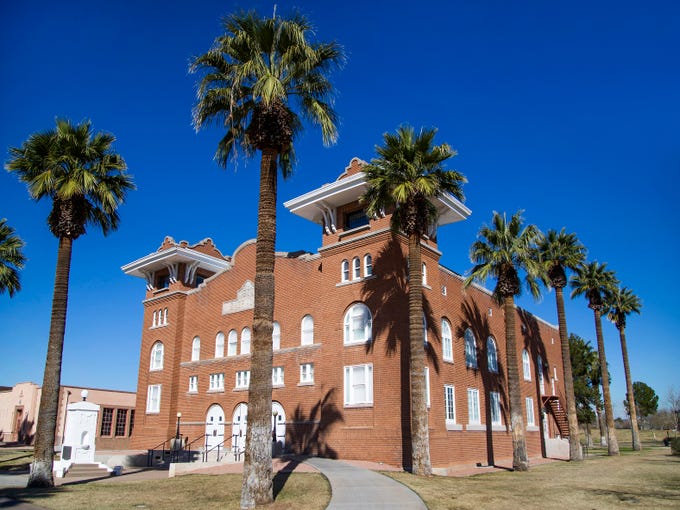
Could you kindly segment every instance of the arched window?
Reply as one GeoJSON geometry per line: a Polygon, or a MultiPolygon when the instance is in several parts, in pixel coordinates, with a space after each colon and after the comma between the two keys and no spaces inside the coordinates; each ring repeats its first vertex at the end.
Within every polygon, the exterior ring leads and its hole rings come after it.
{"type": "Polygon", "coordinates": [[[168,323],[168,308],[165,308],[163,311],[163,325],[167,325],[168,323]]]}
{"type": "Polygon", "coordinates": [[[154,310],[153,315],[152,327],[156,327],[158,323],[157,322],[157,311],[155,311],[154,310]]]}
{"type": "Polygon", "coordinates": [[[525,348],[522,353],[522,360],[523,374],[524,380],[531,381],[531,372],[530,359],[528,351],[525,348]]]}
{"type": "Polygon", "coordinates": [[[341,281],[344,282],[349,281],[350,274],[349,267],[349,261],[347,260],[343,260],[341,264],[341,281]]]}
{"type": "Polygon", "coordinates": [[[313,319],[311,315],[305,315],[302,320],[301,325],[301,345],[310,345],[314,343],[314,323],[313,319]]]}
{"type": "Polygon", "coordinates": [[[193,339],[192,346],[192,348],[191,361],[195,361],[200,360],[200,339],[198,336],[193,339]]]}
{"type": "Polygon", "coordinates": [[[246,354],[250,353],[251,332],[249,328],[245,327],[242,331],[241,336],[241,354],[246,354]]]}
{"type": "Polygon", "coordinates": [[[498,372],[497,350],[495,341],[491,336],[487,340],[487,357],[488,367],[489,371],[496,373],[498,372]]]}
{"type": "Polygon", "coordinates": [[[427,322],[424,312],[422,316],[423,336],[424,344],[426,347],[428,343],[427,322]]]}
{"type": "Polygon", "coordinates": [[[372,317],[370,311],[367,306],[362,303],[356,303],[349,308],[344,317],[344,344],[347,345],[370,342],[372,338],[372,317]]]}
{"type": "Polygon", "coordinates": [[[541,396],[545,394],[545,390],[544,371],[543,362],[541,356],[538,356],[536,361],[538,377],[540,392],[541,396]]]}
{"type": "Polygon", "coordinates": [[[358,257],[354,257],[352,262],[353,270],[352,275],[352,279],[359,279],[361,276],[361,267],[360,260],[358,257]]]}
{"type": "Polygon", "coordinates": [[[281,332],[279,323],[275,321],[274,323],[273,321],[272,340],[272,346],[273,350],[279,350],[280,348],[281,332]]]}
{"type": "Polygon", "coordinates": [[[224,357],[224,343],[225,337],[223,333],[222,332],[218,332],[216,336],[215,345],[215,358],[220,358],[224,357]]]}
{"type": "Polygon", "coordinates": [[[470,328],[465,330],[464,336],[465,352],[466,366],[472,368],[477,368],[477,354],[476,343],[474,335],[470,328]]]}
{"type": "Polygon", "coordinates": [[[151,351],[150,370],[159,370],[163,369],[164,347],[163,343],[160,340],[154,343],[151,351]]]}
{"type": "Polygon", "coordinates": [[[228,334],[228,339],[227,356],[235,356],[237,353],[237,348],[238,340],[236,331],[232,329],[228,334]]]}
{"type": "Polygon", "coordinates": [[[450,323],[446,319],[442,319],[441,330],[442,328],[442,356],[444,361],[453,362],[453,349],[452,332],[450,323]]]}
{"type": "Polygon", "coordinates": [[[427,267],[425,263],[422,263],[422,285],[427,285],[427,267]]]}
{"type": "Polygon", "coordinates": [[[370,254],[365,254],[364,257],[364,277],[367,277],[372,276],[372,258],[370,254]]]}

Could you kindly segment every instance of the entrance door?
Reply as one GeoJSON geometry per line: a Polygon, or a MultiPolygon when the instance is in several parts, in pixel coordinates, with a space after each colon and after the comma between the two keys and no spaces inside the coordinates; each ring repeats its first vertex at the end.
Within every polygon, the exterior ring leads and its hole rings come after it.
{"type": "Polygon", "coordinates": [[[24,442],[23,417],[23,406],[15,408],[14,430],[16,441],[20,443],[24,442]]]}
{"type": "Polygon", "coordinates": [[[209,408],[206,419],[206,447],[209,449],[216,446],[224,441],[224,424],[225,426],[224,411],[220,405],[214,404],[209,408]]]}
{"type": "Polygon", "coordinates": [[[281,404],[277,402],[272,402],[272,439],[274,442],[274,452],[278,454],[278,453],[282,452],[285,446],[286,426],[285,412],[281,404]]]}
{"type": "Polygon", "coordinates": [[[243,403],[239,403],[235,408],[232,421],[232,447],[234,452],[243,452],[245,449],[247,422],[247,404],[243,403]]]}

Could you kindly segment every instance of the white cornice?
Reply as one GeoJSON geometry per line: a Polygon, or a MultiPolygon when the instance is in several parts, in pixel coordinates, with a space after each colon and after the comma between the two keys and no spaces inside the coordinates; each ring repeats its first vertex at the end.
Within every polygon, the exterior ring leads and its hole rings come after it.
{"type": "Polygon", "coordinates": [[[126,265],[121,268],[125,274],[142,278],[146,278],[149,273],[171,266],[179,262],[184,263],[197,263],[197,267],[199,267],[216,273],[227,269],[231,267],[231,263],[226,260],[217,258],[192,249],[177,246],[155,252],[139,259],[126,265]]]}

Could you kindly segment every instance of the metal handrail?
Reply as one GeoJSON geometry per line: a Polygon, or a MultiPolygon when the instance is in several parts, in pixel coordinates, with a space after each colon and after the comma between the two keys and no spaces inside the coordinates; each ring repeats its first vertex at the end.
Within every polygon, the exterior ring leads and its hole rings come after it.
{"type": "Polygon", "coordinates": [[[176,436],[167,439],[150,449],[147,449],[147,466],[153,466],[153,452],[160,450],[163,452],[163,459],[167,454],[166,452],[172,453],[175,452],[174,458],[179,455],[176,453],[182,449],[181,435],[178,439],[176,436]],[[179,439],[179,448],[166,448],[166,444],[170,444],[170,442],[179,439]]]}

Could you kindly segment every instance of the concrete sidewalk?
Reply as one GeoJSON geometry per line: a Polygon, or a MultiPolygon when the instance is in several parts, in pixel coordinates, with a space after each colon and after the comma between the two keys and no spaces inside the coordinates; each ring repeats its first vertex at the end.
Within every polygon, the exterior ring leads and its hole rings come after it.
{"type": "Polygon", "coordinates": [[[332,494],[327,510],[342,510],[346,509],[369,510],[385,509],[426,510],[426,506],[417,494],[407,487],[382,474],[336,460],[314,457],[304,462],[317,468],[330,482],[332,494]]]}

